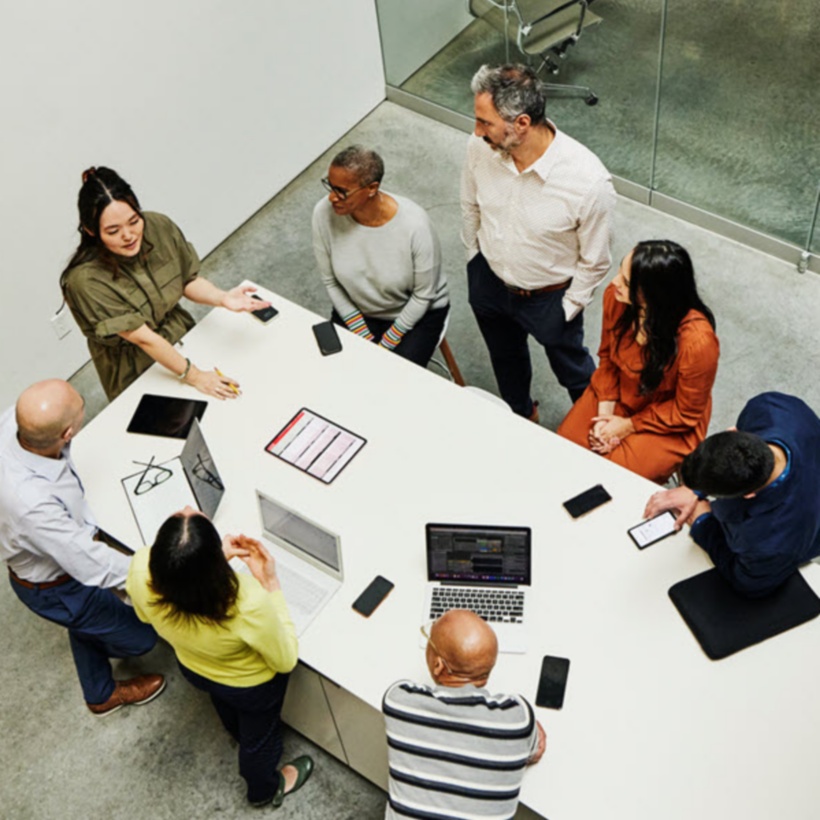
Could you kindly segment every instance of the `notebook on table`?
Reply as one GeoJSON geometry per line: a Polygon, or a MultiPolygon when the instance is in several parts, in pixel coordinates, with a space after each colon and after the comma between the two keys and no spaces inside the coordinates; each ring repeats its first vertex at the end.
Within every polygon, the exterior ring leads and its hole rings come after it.
{"type": "Polygon", "coordinates": [[[527,651],[525,627],[526,607],[526,590],[531,584],[531,531],[529,527],[452,524],[431,524],[426,525],[426,554],[428,581],[422,618],[426,621],[435,619],[450,609],[468,609],[475,612],[491,624],[498,637],[500,652],[522,653],[527,651]]]}
{"type": "Polygon", "coordinates": [[[257,489],[263,535],[277,546],[272,550],[276,563],[277,573],[297,634],[301,635],[341,586],[343,577],[340,537],[257,489]]]}

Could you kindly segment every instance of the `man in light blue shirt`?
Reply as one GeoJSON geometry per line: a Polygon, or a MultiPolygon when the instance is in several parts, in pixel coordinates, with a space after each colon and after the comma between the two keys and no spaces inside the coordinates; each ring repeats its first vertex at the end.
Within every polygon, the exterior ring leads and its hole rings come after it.
{"type": "Polygon", "coordinates": [[[109,715],[125,705],[147,703],[164,690],[165,682],[161,675],[142,675],[126,681],[114,681],[109,658],[141,655],[151,650],[158,639],[152,628],[140,621],[118,593],[123,589],[130,559],[96,539],[98,528],[85,498],[82,484],[70,457],[70,442],[83,425],[84,400],[66,381],[50,380],[31,385],[20,397],[15,407],[0,414],[0,555],[7,564],[11,586],[18,598],[37,615],[68,628],[72,652],[88,709],[97,716],[109,715]]]}

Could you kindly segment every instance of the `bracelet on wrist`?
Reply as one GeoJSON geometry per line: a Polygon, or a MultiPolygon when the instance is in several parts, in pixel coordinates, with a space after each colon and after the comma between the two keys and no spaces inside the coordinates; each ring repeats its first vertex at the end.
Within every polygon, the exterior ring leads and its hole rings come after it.
{"type": "Polygon", "coordinates": [[[186,360],[186,366],[184,370],[178,377],[180,381],[185,381],[191,369],[192,364],[190,359],[186,357],[185,362],[186,360]]]}

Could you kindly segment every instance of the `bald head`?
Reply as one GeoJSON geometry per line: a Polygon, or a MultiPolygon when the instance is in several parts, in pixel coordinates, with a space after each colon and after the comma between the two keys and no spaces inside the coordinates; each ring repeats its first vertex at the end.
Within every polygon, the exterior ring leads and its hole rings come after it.
{"type": "Polygon", "coordinates": [[[496,662],[498,651],[497,638],[492,628],[476,614],[467,610],[451,610],[439,618],[433,625],[430,636],[432,646],[428,647],[434,657],[441,660],[441,665],[431,664],[431,672],[435,679],[451,676],[462,681],[466,680],[481,685],[486,681],[496,662]],[[441,675],[435,671],[443,669],[445,674],[441,675]]]}
{"type": "Polygon", "coordinates": [[[66,381],[53,379],[36,383],[25,390],[19,398],[16,407],[16,418],[18,429],[18,438],[22,446],[32,451],[46,455],[58,455],[64,445],[79,431],[83,419],[84,401],[77,391],[66,381]]]}

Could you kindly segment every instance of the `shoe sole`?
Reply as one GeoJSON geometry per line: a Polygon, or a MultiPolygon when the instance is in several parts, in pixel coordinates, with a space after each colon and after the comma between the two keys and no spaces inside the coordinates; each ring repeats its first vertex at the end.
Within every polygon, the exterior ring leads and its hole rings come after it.
{"type": "Polygon", "coordinates": [[[162,685],[157,690],[147,697],[142,700],[128,703],[123,703],[103,712],[96,712],[89,710],[94,717],[101,718],[107,717],[117,712],[126,706],[135,706],[144,705],[150,702],[159,696],[165,689],[167,685],[167,680],[163,679],[162,685]]]}

